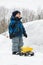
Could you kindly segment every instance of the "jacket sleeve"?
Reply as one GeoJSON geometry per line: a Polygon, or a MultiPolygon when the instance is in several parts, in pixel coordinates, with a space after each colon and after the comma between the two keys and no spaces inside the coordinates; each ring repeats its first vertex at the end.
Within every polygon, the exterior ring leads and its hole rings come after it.
{"type": "Polygon", "coordinates": [[[11,20],[10,25],[13,29],[15,25],[15,21],[11,20]]]}
{"type": "Polygon", "coordinates": [[[23,25],[22,26],[23,30],[23,34],[26,34],[26,31],[23,25]]]}
{"type": "Polygon", "coordinates": [[[9,35],[10,34],[13,32],[12,28],[13,28],[15,24],[16,23],[12,20],[11,19],[8,27],[9,31],[9,35]]]}
{"type": "Polygon", "coordinates": [[[10,23],[8,27],[9,31],[9,34],[12,34],[12,28],[10,23]]]}
{"type": "Polygon", "coordinates": [[[26,31],[21,21],[22,26],[22,30],[23,34],[26,34],[26,31]]]}

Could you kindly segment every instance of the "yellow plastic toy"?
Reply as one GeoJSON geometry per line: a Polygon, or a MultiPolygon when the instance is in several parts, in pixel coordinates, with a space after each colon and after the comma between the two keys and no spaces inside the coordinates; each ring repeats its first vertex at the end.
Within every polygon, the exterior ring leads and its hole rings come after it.
{"type": "Polygon", "coordinates": [[[22,56],[22,55],[26,56],[30,56],[28,55],[33,56],[34,56],[34,52],[32,52],[33,48],[29,47],[27,47],[23,46],[22,48],[21,46],[21,50],[19,55],[22,56]]]}
{"type": "Polygon", "coordinates": [[[21,47],[21,52],[25,53],[28,52],[32,52],[33,48],[29,47],[21,47]]]}

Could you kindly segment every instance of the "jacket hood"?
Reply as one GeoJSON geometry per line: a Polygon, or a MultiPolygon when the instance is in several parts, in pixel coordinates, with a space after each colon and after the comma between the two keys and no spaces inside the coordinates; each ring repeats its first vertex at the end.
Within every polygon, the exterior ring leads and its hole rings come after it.
{"type": "Polygon", "coordinates": [[[11,16],[11,20],[14,20],[19,21],[23,18],[22,17],[20,18],[11,16]]]}

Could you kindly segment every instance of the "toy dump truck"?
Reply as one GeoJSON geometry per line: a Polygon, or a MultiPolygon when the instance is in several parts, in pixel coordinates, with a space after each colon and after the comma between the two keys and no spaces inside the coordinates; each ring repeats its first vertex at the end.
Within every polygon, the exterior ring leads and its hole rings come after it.
{"type": "Polygon", "coordinates": [[[22,47],[21,46],[21,51],[19,55],[22,56],[22,55],[27,56],[34,56],[33,48],[29,47],[24,47],[26,46],[22,47]]]}

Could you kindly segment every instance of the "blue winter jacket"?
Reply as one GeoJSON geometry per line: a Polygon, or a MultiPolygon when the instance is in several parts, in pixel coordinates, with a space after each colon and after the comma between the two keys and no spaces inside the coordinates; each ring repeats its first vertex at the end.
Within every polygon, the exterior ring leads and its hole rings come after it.
{"type": "Polygon", "coordinates": [[[20,37],[24,34],[26,34],[25,28],[24,27],[21,21],[19,20],[21,19],[16,18],[12,18],[10,19],[9,30],[9,35],[11,39],[14,37],[20,37]]]}

